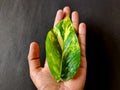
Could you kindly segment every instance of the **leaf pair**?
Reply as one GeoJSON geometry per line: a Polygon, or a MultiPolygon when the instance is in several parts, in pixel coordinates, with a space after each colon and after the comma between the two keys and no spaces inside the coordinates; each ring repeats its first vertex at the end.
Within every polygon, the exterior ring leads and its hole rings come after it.
{"type": "Polygon", "coordinates": [[[53,75],[53,77],[58,81],[56,82],[62,81],[66,81],[72,79],[76,73],[79,67],[80,63],[80,49],[79,42],[77,36],[75,32],[75,30],[69,17],[68,16],[66,17],[55,25],[53,29],[48,32],[46,39],[46,56],[48,65],[52,75],[53,75]]]}

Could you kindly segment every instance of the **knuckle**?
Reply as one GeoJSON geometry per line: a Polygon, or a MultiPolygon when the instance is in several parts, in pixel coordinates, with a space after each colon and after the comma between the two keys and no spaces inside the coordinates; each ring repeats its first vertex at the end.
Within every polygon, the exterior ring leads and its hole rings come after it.
{"type": "Polygon", "coordinates": [[[37,73],[34,71],[30,71],[30,73],[29,74],[31,79],[32,79],[37,76],[37,73]]]}
{"type": "Polygon", "coordinates": [[[31,79],[32,78],[34,77],[34,74],[31,70],[29,74],[31,79]]]}

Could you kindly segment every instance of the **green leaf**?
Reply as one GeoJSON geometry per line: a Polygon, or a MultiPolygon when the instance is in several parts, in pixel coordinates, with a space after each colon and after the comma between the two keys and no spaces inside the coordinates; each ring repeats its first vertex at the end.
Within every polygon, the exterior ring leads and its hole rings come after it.
{"type": "Polygon", "coordinates": [[[50,71],[53,76],[58,82],[61,81],[67,81],[73,78],[75,75],[79,67],[80,63],[80,49],[79,42],[77,36],[75,32],[75,30],[69,17],[68,16],[64,18],[64,19],[59,22],[58,22],[56,26],[54,26],[54,28],[48,32],[46,39],[46,55],[47,61],[50,71]]]}

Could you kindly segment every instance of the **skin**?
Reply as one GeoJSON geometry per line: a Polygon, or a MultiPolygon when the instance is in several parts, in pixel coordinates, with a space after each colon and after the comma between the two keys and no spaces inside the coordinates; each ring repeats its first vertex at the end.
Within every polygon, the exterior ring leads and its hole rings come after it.
{"type": "MultiPolygon", "coordinates": [[[[78,36],[79,44],[80,42],[81,54],[81,64],[78,71],[74,77],[74,78],[68,81],[64,82],[62,81],[58,83],[56,81],[52,76],[48,67],[47,63],[46,61],[44,67],[41,67],[40,58],[40,49],[39,45],[35,42],[32,42],[30,45],[29,53],[28,56],[28,60],[29,66],[30,76],[34,84],[37,88],[39,90],[83,90],[84,88],[86,77],[87,64],[86,59],[86,51],[85,53],[86,45],[86,27],[85,23],[80,23],[79,25],[79,15],[77,11],[73,11],[71,15],[72,22],[78,36]]],[[[64,10],[60,9],[57,11],[55,19],[54,24],[55,25],[67,15],[71,16],[70,15],[70,8],[67,6],[66,6],[62,9],[64,10]]]]}

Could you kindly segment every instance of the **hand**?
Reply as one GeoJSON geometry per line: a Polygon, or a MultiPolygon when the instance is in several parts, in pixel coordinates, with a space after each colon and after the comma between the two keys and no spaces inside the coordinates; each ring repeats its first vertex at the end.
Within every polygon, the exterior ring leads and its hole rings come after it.
{"type": "MultiPolygon", "coordinates": [[[[28,57],[29,67],[30,72],[30,76],[33,82],[37,88],[39,90],[83,90],[84,88],[86,77],[86,71],[87,67],[86,56],[85,50],[86,42],[86,25],[84,23],[80,23],[79,25],[79,16],[77,11],[73,11],[71,17],[72,21],[72,22],[77,34],[78,34],[78,38],[80,43],[81,53],[81,64],[78,71],[74,77],[74,78],[68,81],[64,82],[62,82],[62,81],[58,83],[52,76],[48,67],[47,62],[45,62],[45,66],[43,67],[41,67],[40,58],[40,50],[39,45],[35,42],[33,42],[31,43],[28,57]]],[[[63,10],[58,10],[56,16],[54,24],[55,25],[67,15],[69,15],[70,17],[70,8],[66,6],[63,10]]]]}

